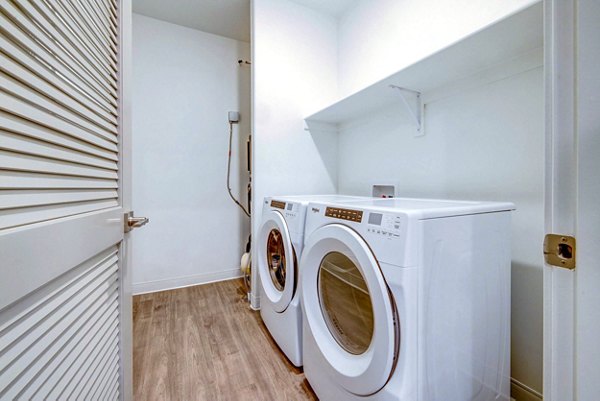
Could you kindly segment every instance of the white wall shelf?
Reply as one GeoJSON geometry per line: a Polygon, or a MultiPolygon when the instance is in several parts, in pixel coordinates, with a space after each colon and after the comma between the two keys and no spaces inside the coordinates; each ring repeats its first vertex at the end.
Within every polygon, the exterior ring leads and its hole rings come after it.
{"type": "Polygon", "coordinates": [[[321,110],[305,118],[308,129],[320,130],[324,125],[333,126],[364,117],[388,106],[405,103],[395,87],[405,88],[424,94],[479,74],[511,59],[517,58],[543,46],[543,21],[542,2],[537,2],[476,32],[449,46],[349,96],[344,98],[321,110]]]}

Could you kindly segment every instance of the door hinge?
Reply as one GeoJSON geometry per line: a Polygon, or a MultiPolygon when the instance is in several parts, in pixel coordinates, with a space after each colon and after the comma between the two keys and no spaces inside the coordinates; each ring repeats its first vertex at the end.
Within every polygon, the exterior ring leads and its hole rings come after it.
{"type": "Polygon", "coordinates": [[[576,265],[576,241],[575,237],[557,234],[546,234],[544,241],[544,247],[543,249],[545,262],[550,265],[565,268],[571,270],[575,269],[576,265]]]}

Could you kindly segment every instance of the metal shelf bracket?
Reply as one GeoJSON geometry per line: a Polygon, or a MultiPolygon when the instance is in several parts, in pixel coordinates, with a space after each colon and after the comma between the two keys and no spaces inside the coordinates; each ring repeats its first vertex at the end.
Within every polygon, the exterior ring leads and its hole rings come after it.
{"type": "Polygon", "coordinates": [[[394,85],[389,85],[389,87],[400,92],[400,96],[410,115],[413,119],[417,127],[417,132],[416,136],[424,135],[423,118],[424,105],[423,105],[420,92],[394,85]],[[408,100],[406,95],[409,95],[412,99],[408,100]]]}

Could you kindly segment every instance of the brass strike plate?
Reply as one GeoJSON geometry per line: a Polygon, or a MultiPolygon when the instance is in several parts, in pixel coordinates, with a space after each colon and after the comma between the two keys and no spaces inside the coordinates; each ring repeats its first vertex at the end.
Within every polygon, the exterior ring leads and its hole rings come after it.
{"type": "Polygon", "coordinates": [[[576,241],[575,237],[565,235],[553,234],[546,234],[544,241],[544,257],[547,264],[572,270],[576,268],[576,241]]]}

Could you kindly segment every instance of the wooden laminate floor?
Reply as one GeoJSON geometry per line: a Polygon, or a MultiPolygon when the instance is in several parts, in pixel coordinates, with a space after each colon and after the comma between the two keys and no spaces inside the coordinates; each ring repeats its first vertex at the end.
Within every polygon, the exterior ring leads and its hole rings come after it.
{"type": "Polygon", "coordinates": [[[272,401],[291,400],[317,400],[302,372],[288,361],[271,338],[258,313],[249,309],[241,280],[232,280],[223,282],[135,296],[133,303],[134,329],[133,335],[134,351],[134,393],[136,401],[249,400],[272,401]]]}

